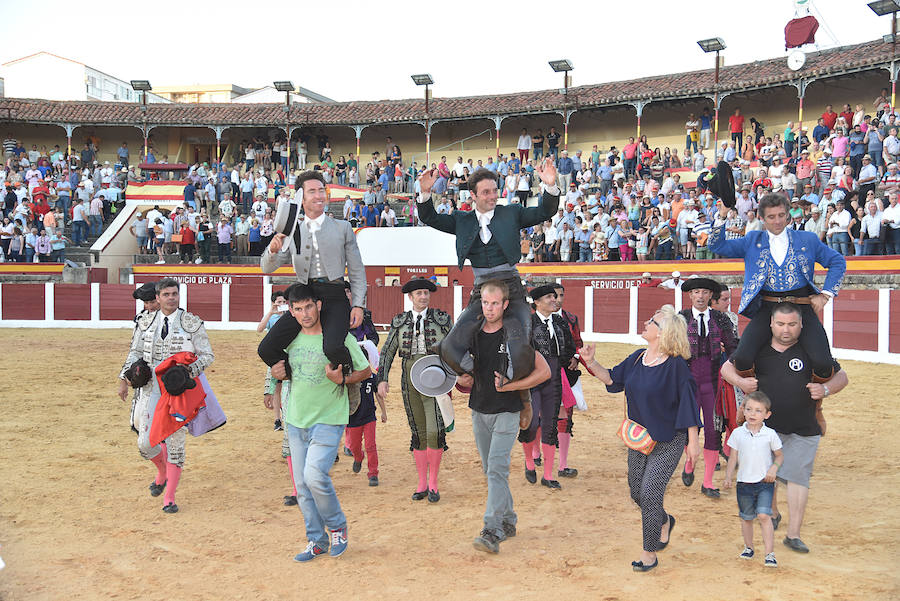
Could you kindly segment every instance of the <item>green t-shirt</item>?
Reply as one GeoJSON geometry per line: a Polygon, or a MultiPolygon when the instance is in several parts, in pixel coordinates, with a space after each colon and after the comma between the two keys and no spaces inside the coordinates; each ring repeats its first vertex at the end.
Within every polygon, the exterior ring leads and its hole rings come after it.
{"type": "MultiPolygon", "coordinates": [[[[346,387],[341,388],[326,377],[325,368],[329,361],[323,351],[323,335],[309,335],[300,333],[286,349],[292,372],[292,381],[290,402],[284,414],[284,418],[289,424],[299,428],[309,428],[315,424],[346,425],[349,419],[349,402],[346,387]]],[[[345,340],[345,346],[349,349],[355,371],[362,370],[370,366],[353,335],[348,334],[345,340]]]]}
{"type": "Polygon", "coordinates": [[[358,164],[356,160],[354,159],[349,159],[351,160],[347,161],[348,169],[357,168],[358,164]]]}

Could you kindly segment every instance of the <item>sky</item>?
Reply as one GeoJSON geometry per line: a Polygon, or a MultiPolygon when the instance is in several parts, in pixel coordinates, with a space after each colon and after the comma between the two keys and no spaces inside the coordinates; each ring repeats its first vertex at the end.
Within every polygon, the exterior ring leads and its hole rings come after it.
{"type": "MultiPolygon", "coordinates": [[[[256,3],[228,0],[211,3],[158,0],[153,3],[43,0],[41,28],[21,25],[20,5],[4,0],[0,9],[0,63],[43,50],[71,58],[123,80],[148,79],[154,85],[215,84],[228,83],[254,88],[285,79],[337,101],[418,98],[423,93],[408,76],[425,71],[434,77],[434,97],[485,95],[562,87],[562,74],[554,73],[546,62],[564,58],[573,62],[573,86],[710,68],[714,61],[695,44],[701,38],[722,37],[728,46],[723,53],[726,65],[785,56],[783,27],[795,14],[795,0],[764,0],[760,2],[643,0],[639,3],[613,0],[578,3],[525,0],[492,2],[454,0],[432,3],[404,0],[381,3],[359,0],[344,0],[334,5],[299,0],[256,3]]],[[[890,17],[877,17],[862,0],[809,0],[820,25],[813,50],[873,40],[890,32],[890,17]]]]}

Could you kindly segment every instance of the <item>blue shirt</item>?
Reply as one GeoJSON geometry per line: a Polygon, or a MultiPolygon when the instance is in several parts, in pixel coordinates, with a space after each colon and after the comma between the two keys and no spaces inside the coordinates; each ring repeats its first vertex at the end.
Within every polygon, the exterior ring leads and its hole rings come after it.
{"type": "MultiPolygon", "coordinates": [[[[861,132],[859,133],[851,132],[849,136],[850,156],[861,156],[865,154],[866,146],[862,143],[865,135],[861,132]]],[[[871,135],[870,140],[871,142],[871,135]]]]}
{"type": "Polygon", "coordinates": [[[829,129],[823,125],[817,125],[814,129],[812,133],[813,138],[816,142],[820,142],[824,139],[829,135],[829,129]]]}
{"type": "Polygon", "coordinates": [[[515,173],[519,172],[521,165],[521,161],[517,158],[513,157],[508,163],[509,169],[515,173]]]}
{"type": "Polygon", "coordinates": [[[597,172],[600,178],[600,179],[610,181],[612,180],[612,168],[608,165],[600,165],[597,172]]]}
{"type": "Polygon", "coordinates": [[[508,173],[509,169],[509,165],[508,164],[505,160],[501,160],[498,164],[497,169],[500,174],[505,177],[508,173]]]}
{"type": "Polygon", "coordinates": [[[391,181],[387,173],[385,172],[381,174],[381,175],[378,179],[379,184],[381,184],[383,189],[387,190],[390,182],[391,181]]]}
{"type": "Polygon", "coordinates": [[[573,167],[574,167],[572,159],[568,157],[563,157],[558,160],[557,168],[560,175],[565,175],[573,173],[573,167]]]}
{"type": "Polygon", "coordinates": [[[700,129],[710,129],[711,127],[711,119],[709,115],[701,115],[700,119],[701,123],[701,125],[700,129]]]}
{"type": "Polygon", "coordinates": [[[728,146],[724,153],[724,160],[726,163],[730,163],[735,160],[736,153],[736,149],[732,146],[728,146]]]}
{"type": "Polygon", "coordinates": [[[432,188],[432,193],[437,195],[441,195],[446,192],[447,188],[447,178],[440,176],[435,182],[432,188]]]}
{"type": "Polygon", "coordinates": [[[490,162],[484,167],[488,170],[494,173],[497,173],[498,169],[497,163],[494,162],[490,162]]]}
{"type": "Polygon", "coordinates": [[[678,357],[670,357],[660,364],[648,367],[643,365],[642,356],[645,350],[641,349],[634,352],[618,365],[608,371],[613,384],[606,386],[609,393],[625,392],[628,417],[646,428],[652,439],[661,442],[671,441],[675,436],[676,432],[700,425],[697,399],[697,385],[685,359],[678,357]]]}

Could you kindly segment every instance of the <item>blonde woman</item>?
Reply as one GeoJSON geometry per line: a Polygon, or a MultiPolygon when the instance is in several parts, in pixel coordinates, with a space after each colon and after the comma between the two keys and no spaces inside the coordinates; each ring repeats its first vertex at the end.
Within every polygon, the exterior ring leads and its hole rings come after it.
{"type": "Polygon", "coordinates": [[[685,450],[690,460],[696,462],[700,454],[699,431],[699,411],[696,399],[697,387],[687,363],[690,353],[685,319],[670,305],[664,305],[646,322],[641,336],[647,341],[647,347],[634,352],[618,365],[608,370],[594,359],[594,345],[589,344],[579,350],[581,356],[588,359],[586,366],[594,376],[607,385],[610,393],[625,392],[628,417],[645,427],[656,444],[649,456],[634,450],[628,449],[628,479],[631,497],[642,510],[643,549],[638,560],[632,562],[633,571],[647,572],[658,565],[657,551],[664,549],[668,544],[675,519],[664,510],[663,500],[666,487],[685,450]]]}

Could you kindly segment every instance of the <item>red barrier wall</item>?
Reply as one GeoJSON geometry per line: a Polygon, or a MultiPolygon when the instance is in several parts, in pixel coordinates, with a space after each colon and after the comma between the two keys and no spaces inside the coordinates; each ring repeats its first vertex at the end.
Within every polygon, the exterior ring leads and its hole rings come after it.
{"type": "Polygon", "coordinates": [[[55,284],[54,289],[54,318],[58,320],[89,320],[91,316],[91,284],[55,284]]]}
{"type": "MultiPolygon", "coordinates": [[[[268,298],[265,307],[262,302],[262,281],[251,283],[232,283],[230,289],[229,303],[230,307],[230,321],[240,321],[257,322],[261,320],[269,305],[268,298]]],[[[218,286],[212,286],[213,289],[221,291],[218,286]]]]}
{"type": "Polygon", "coordinates": [[[628,333],[629,321],[630,291],[626,289],[618,290],[605,290],[595,289],[594,295],[593,331],[600,333],[628,333]]]}
{"type": "Polygon", "coordinates": [[[100,284],[100,307],[99,312],[101,320],[133,320],[136,313],[136,302],[132,295],[134,291],[134,287],[129,285],[109,284],[100,284]]]}
{"type": "MultiPolygon", "coordinates": [[[[222,289],[220,286],[198,285],[193,285],[187,284],[187,311],[193,313],[206,321],[221,321],[222,317],[222,289]]],[[[256,302],[259,303],[259,295],[256,302]]]]}
{"type": "Polygon", "coordinates": [[[2,314],[4,319],[37,320],[44,320],[44,308],[45,285],[41,284],[27,284],[7,285],[3,287],[2,302],[2,314]]]}
{"type": "Polygon", "coordinates": [[[889,314],[895,317],[889,321],[889,337],[888,352],[893,353],[900,353],[900,290],[890,290],[889,314]]]}
{"type": "Polygon", "coordinates": [[[833,300],[834,304],[833,346],[837,348],[877,351],[878,341],[878,290],[845,290],[833,300]]]}

